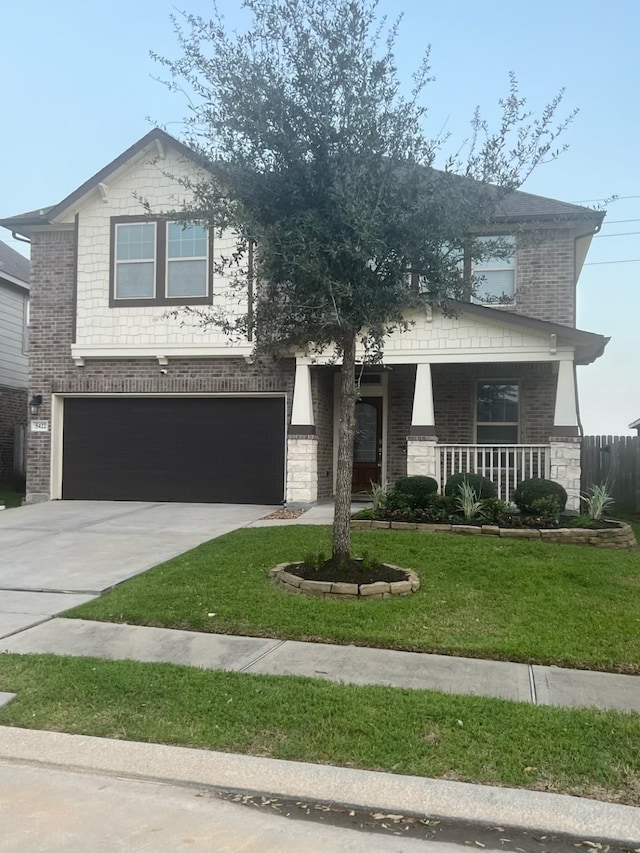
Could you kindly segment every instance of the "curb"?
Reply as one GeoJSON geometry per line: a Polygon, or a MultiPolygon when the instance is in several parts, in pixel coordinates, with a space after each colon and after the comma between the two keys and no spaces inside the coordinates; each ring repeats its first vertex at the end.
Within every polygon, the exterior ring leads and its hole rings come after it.
{"type": "Polygon", "coordinates": [[[570,835],[626,844],[640,844],[640,809],[564,795],[485,786],[337,767],[154,744],[134,742],[0,726],[0,760],[61,768],[69,770],[187,785],[270,794],[288,798],[317,800],[367,809],[380,808],[457,821],[504,825],[529,830],[570,835]]]}

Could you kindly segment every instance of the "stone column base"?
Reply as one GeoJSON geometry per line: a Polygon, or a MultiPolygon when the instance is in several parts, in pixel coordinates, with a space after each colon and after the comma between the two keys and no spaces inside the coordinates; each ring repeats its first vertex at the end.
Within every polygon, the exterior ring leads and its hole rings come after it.
{"type": "Polygon", "coordinates": [[[287,503],[311,503],[317,501],[318,491],[317,452],[317,435],[296,435],[288,435],[287,446],[287,478],[286,499],[287,503]]]}
{"type": "Polygon", "coordinates": [[[581,464],[581,439],[569,437],[558,438],[551,436],[550,441],[550,479],[565,487],[568,497],[566,508],[572,511],[580,512],[581,464]]]}
{"type": "Polygon", "coordinates": [[[438,479],[437,441],[434,436],[423,436],[411,435],[407,437],[407,476],[426,476],[438,479]]]}

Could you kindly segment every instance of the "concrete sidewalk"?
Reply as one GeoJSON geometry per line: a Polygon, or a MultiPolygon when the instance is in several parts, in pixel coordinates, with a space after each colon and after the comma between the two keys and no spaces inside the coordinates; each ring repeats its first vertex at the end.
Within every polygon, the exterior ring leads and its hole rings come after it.
{"type": "Polygon", "coordinates": [[[0,641],[0,651],[18,653],[39,653],[171,663],[208,669],[275,675],[296,675],[354,684],[376,684],[415,689],[431,689],[452,693],[496,697],[542,705],[582,706],[640,712],[640,680],[637,676],[621,675],[515,663],[369,648],[197,632],[70,619],[56,618],[0,641]]]}

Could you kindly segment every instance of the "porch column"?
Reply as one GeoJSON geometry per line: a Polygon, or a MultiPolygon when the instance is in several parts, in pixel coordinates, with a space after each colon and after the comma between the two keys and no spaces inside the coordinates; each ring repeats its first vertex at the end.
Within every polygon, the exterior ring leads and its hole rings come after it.
{"type": "Polygon", "coordinates": [[[581,467],[581,442],[577,403],[574,365],[573,361],[561,360],[558,366],[558,372],[553,431],[550,440],[550,479],[559,483],[566,489],[568,496],[567,509],[578,512],[580,508],[581,467]]]}
{"type": "Polygon", "coordinates": [[[305,504],[317,501],[318,487],[317,460],[317,437],[314,422],[310,367],[306,361],[297,360],[292,408],[291,421],[288,431],[287,446],[287,482],[286,497],[287,503],[299,503],[305,504]]]}
{"type": "Polygon", "coordinates": [[[416,368],[416,374],[411,426],[407,441],[407,476],[419,475],[428,476],[438,479],[437,439],[435,431],[434,409],[431,370],[430,363],[417,363],[416,368]]]}

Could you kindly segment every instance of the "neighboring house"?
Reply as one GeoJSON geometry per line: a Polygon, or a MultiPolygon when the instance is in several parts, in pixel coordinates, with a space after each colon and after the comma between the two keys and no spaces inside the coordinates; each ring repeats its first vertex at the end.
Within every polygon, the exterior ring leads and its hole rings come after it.
{"type": "Polygon", "coordinates": [[[634,421],[628,425],[629,430],[630,429],[636,429],[639,436],[640,436],[640,418],[634,421]]]}
{"type": "MultiPolygon", "coordinates": [[[[32,242],[31,394],[43,396],[38,425],[51,431],[29,433],[28,499],[114,499],[275,503],[314,501],[332,496],[336,465],[338,370],[329,357],[294,354],[266,370],[251,363],[252,342],[230,342],[219,329],[198,327],[188,317],[170,316],[171,307],[190,305],[240,310],[228,295],[227,283],[214,275],[212,260],[233,245],[194,226],[187,228],[145,215],[141,197],[159,214],[178,208],[185,192],[178,178],[197,172],[191,151],[163,132],[155,129],[56,206],[0,221],[32,242]]],[[[369,488],[370,481],[393,480],[408,473],[432,475],[442,483],[452,471],[478,470],[494,480],[505,498],[524,476],[550,476],[566,486],[574,510],[580,501],[580,428],[574,368],[601,356],[608,338],[575,328],[576,284],[593,235],[599,230],[604,214],[586,208],[516,191],[504,201],[494,231],[513,235],[513,259],[483,266],[480,296],[506,295],[506,305],[459,303],[455,318],[435,309],[413,314],[410,330],[387,338],[382,364],[363,369],[354,464],[354,492],[369,488]]]]}
{"type": "Polygon", "coordinates": [[[21,487],[24,476],[24,447],[27,413],[28,359],[27,355],[29,296],[29,260],[4,243],[0,241],[0,485],[21,487]]]}

